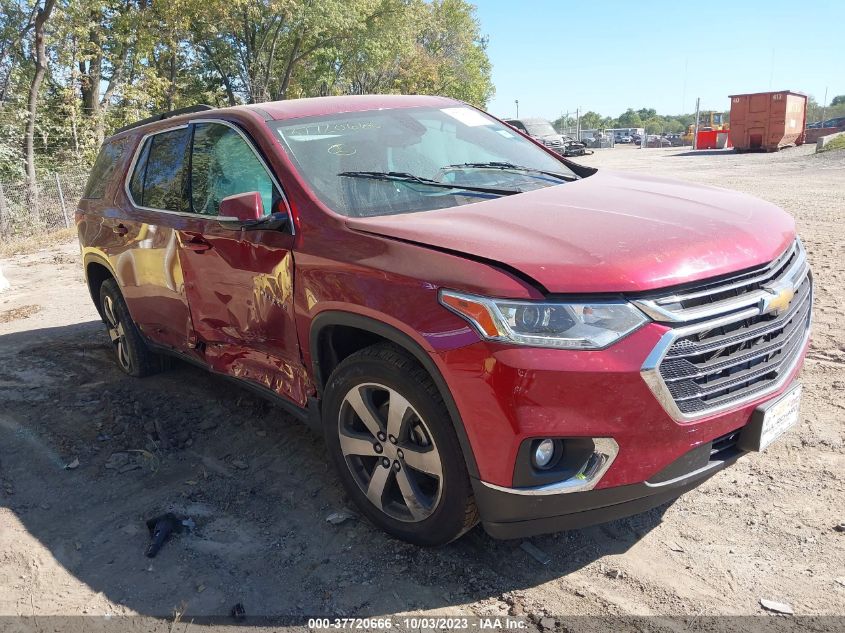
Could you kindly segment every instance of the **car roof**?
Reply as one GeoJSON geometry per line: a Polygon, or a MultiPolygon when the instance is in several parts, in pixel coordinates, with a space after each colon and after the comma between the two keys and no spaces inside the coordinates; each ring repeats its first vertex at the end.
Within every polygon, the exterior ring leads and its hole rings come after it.
{"type": "Polygon", "coordinates": [[[169,117],[167,113],[148,122],[141,122],[121,128],[109,140],[128,133],[147,132],[152,127],[166,127],[162,124],[165,120],[170,126],[188,123],[195,118],[206,118],[235,113],[251,112],[266,121],[294,119],[298,118],[375,110],[420,107],[433,107],[440,108],[467,105],[463,102],[448,97],[415,95],[351,95],[295,99],[219,108],[198,107],[195,111],[183,113],[175,110],[169,117]]]}
{"type": "Polygon", "coordinates": [[[418,95],[354,95],[295,99],[269,102],[245,106],[244,108],[257,110],[275,120],[291,119],[309,116],[316,116],[373,110],[418,107],[447,107],[465,104],[457,100],[446,97],[418,95]]]}

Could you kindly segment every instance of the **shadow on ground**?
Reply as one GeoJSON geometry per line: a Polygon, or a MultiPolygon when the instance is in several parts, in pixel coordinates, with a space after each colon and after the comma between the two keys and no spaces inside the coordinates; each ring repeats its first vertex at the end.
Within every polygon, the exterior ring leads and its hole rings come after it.
{"type": "MultiPolygon", "coordinates": [[[[222,615],[240,601],[250,615],[387,614],[400,611],[451,607],[490,598],[560,578],[601,557],[626,551],[660,522],[666,507],[599,527],[531,539],[552,561],[544,566],[521,549],[519,541],[495,541],[478,528],[450,546],[424,550],[396,541],[356,517],[334,526],[325,517],[347,505],[320,439],[272,405],[225,380],[179,362],[164,374],[141,380],[125,377],[116,367],[100,323],[87,323],[0,336],[0,501],[60,567],[94,591],[140,614],[167,616],[180,607],[189,615],[222,615]],[[168,542],[154,560],[143,556],[148,541],[145,520],[166,510],[193,518],[197,528],[168,542]],[[77,458],[78,469],[63,468],[77,458]]],[[[32,599],[59,613],[66,588],[42,586],[32,599]]]]}
{"type": "Polygon", "coordinates": [[[730,148],[731,149],[721,149],[699,150],[691,150],[671,155],[674,157],[691,157],[714,156],[733,156],[739,154],[734,149],[730,148]]]}

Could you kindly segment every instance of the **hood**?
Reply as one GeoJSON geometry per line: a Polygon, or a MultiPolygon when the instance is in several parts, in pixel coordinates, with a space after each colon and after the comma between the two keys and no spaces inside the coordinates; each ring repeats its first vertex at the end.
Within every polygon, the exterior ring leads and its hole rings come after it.
{"type": "Polygon", "coordinates": [[[445,209],[389,216],[346,219],[349,228],[496,261],[520,272],[551,293],[641,292],[701,280],[764,264],[776,258],[795,238],[794,219],[779,207],[756,198],[728,190],[667,179],[602,170],[587,178],[516,195],[445,209]]]}

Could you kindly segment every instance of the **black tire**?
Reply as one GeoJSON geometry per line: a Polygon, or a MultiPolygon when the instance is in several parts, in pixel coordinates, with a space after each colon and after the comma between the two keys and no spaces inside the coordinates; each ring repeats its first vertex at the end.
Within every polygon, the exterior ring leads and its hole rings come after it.
{"type": "Polygon", "coordinates": [[[115,355],[118,367],[127,374],[136,377],[143,377],[158,373],[166,367],[166,358],[151,351],[146,344],[130,315],[124,299],[116,281],[112,279],[106,279],[100,287],[100,301],[101,313],[115,351],[115,355]]]}
{"type": "MultiPolygon", "coordinates": [[[[359,351],[344,359],[332,373],[325,388],[322,411],[324,433],[329,452],[345,489],[361,511],[373,524],[397,538],[420,546],[439,546],[458,538],[478,522],[478,514],[460,445],[451,418],[438,390],[428,373],[411,357],[398,348],[388,344],[378,344],[359,351]],[[350,418],[363,424],[364,419],[349,411],[352,407],[346,397],[354,391],[360,395],[381,386],[388,388],[388,399],[393,391],[411,406],[405,410],[402,426],[407,439],[389,437],[378,455],[362,457],[352,454],[350,463],[341,446],[342,436],[349,437],[343,429],[350,418]],[[389,452],[398,451],[398,457],[387,470],[387,482],[379,499],[401,496],[398,502],[391,501],[387,511],[370,500],[360,480],[369,474],[372,482],[389,452]],[[403,502],[410,513],[414,513],[406,496],[408,481],[415,478],[430,490],[437,486],[436,500],[426,507],[415,505],[417,516],[396,519],[403,502]],[[411,455],[429,455],[433,452],[441,465],[440,476],[435,477],[409,466],[411,455]],[[400,475],[405,477],[405,489],[399,482],[400,475]],[[366,465],[374,459],[374,468],[366,465]],[[429,513],[421,519],[420,513],[429,513]]],[[[387,424],[385,405],[380,412],[370,399],[380,423],[387,424]]],[[[415,483],[414,491],[426,487],[415,483]]]]}

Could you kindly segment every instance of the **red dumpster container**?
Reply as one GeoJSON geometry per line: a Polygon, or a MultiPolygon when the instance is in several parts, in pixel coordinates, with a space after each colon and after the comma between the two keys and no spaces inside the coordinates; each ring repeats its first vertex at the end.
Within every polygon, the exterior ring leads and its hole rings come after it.
{"type": "Polygon", "coordinates": [[[805,131],[807,96],[800,93],[788,91],[731,95],[730,128],[730,139],[737,151],[776,151],[785,146],[802,144],[805,131]]]}
{"type": "Polygon", "coordinates": [[[713,149],[717,148],[717,130],[699,130],[696,145],[696,149],[700,150],[713,149]]]}

